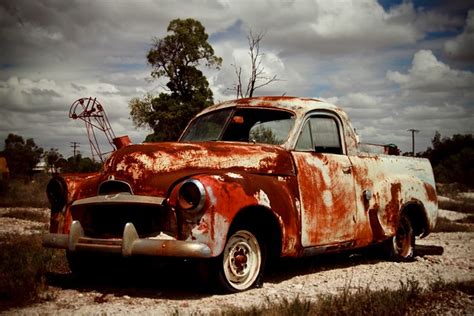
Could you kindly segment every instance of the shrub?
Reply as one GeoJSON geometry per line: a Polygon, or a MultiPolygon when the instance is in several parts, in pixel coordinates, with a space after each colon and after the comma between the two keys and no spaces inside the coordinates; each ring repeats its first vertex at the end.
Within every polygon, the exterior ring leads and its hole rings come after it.
{"type": "Polygon", "coordinates": [[[0,253],[0,309],[11,306],[28,304],[38,299],[39,295],[46,289],[46,280],[45,276],[47,271],[51,271],[62,267],[66,264],[64,256],[56,250],[42,248],[40,234],[33,235],[8,235],[5,240],[0,241],[2,251],[0,253]]]}
{"type": "Polygon", "coordinates": [[[0,207],[48,207],[49,205],[45,191],[47,184],[51,177],[43,173],[35,176],[33,180],[27,178],[21,179],[10,179],[0,193],[0,207]]]}

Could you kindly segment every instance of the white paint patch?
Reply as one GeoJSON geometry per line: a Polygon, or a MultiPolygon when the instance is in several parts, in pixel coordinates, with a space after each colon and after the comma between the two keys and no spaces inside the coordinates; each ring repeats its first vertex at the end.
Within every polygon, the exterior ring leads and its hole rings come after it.
{"type": "Polygon", "coordinates": [[[191,242],[198,242],[203,243],[209,246],[211,250],[211,254],[215,256],[219,255],[222,251],[224,247],[229,226],[227,219],[219,213],[215,213],[211,214],[207,213],[201,218],[201,222],[204,222],[206,227],[208,227],[204,231],[200,229],[199,225],[194,226],[192,230],[191,235],[185,240],[191,242]],[[211,237],[210,230],[214,230],[214,241],[211,237]],[[210,227],[210,223],[214,222],[214,227],[210,227]],[[211,216],[214,216],[214,221],[211,220],[211,216]]]}
{"type": "Polygon", "coordinates": [[[207,187],[206,190],[209,197],[209,199],[212,205],[216,205],[216,198],[211,187],[207,187]]]}
{"type": "Polygon", "coordinates": [[[323,200],[325,205],[329,207],[331,207],[333,204],[333,199],[332,194],[330,190],[324,190],[323,195],[323,200]]]}
{"type": "Polygon", "coordinates": [[[263,190],[259,190],[254,196],[257,200],[259,204],[267,207],[271,209],[271,207],[269,199],[267,195],[263,190]]]}
{"type": "Polygon", "coordinates": [[[212,177],[217,180],[220,181],[222,181],[223,183],[224,179],[222,176],[217,175],[213,175],[212,177]]]}
{"type": "Polygon", "coordinates": [[[331,185],[331,178],[329,172],[328,166],[323,163],[323,161],[312,156],[308,156],[310,157],[304,157],[307,159],[307,163],[315,167],[320,170],[326,187],[330,187],[331,185]]]}
{"type": "Polygon", "coordinates": [[[227,176],[231,178],[237,179],[241,179],[244,178],[240,175],[235,173],[229,172],[225,174],[227,175],[227,176]]]}

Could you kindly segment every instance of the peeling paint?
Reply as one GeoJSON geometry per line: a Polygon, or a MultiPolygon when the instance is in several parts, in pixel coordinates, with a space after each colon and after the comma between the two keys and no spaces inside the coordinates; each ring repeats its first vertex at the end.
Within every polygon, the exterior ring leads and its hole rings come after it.
{"type": "MultiPolygon", "coordinates": [[[[52,213],[50,233],[68,234],[73,218],[71,207],[73,202],[99,195],[99,187],[111,190],[102,194],[116,194],[128,189],[127,194],[146,197],[155,197],[164,202],[151,208],[135,205],[125,205],[116,209],[123,212],[133,209],[133,215],[124,215],[125,219],[110,218],[110,224],[105,220],[104,225],[116,226],[129,217],[139,231],[147,222],[140,212],[150,212],[155,224],[146,238],[184,241],[205,244],[214,257],[222,253],[231,226],[237,216],[250,209],[249,215],[263,211],[269,224],[274,222],[281,235],[281,256],[300,256],[312,249],[321,249],[329,251],[350,247],[360,247],[384,240],[394,235],[402,209],[409,201],[420,207],[428,222],[427,232],[434,227],[437,215],[437,198],[432,170],[428,160],[359,152],[357,138],[347,114],[338,107],[318,100],[288,97],[259,97],[225,102],[205,109],[197,117],[216,110],[227,108],[273,108],[293,113],[295,125],[282,145],[267,145],[239,142],[218,141],[189,143],[179,142],[138,144],[125,146],[111,155],[100,173],[85,175],[64,175],[68,191],[67,204],[62,212],[52,213]],[[299,152],[294,150],[302,125],[307,117],[316,111],[330,113],[340,121],[341,136],[345,154],[299,152]],[[202,208],[194,210],[179,204],[181,184],[191,177],[204,187],[196,196],[204,201],[202,208]]],[[[197,198],[193,192],[190,197],[197,198]]]]}
{"type": "Polygon", "coordinates": [[[259,204],[268,207],[270,210],[271,208],[270,201],[267,195],[263,190],[259,190],[254,196],[257,200],[259,204]]]}

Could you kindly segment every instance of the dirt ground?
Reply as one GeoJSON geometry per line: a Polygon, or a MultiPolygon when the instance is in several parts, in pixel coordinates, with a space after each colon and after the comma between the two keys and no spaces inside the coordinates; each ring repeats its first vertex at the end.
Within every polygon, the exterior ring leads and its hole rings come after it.
{"type": "MultiPolygon", "coordinates": [[[[212,295],[196,276],[196,272],[188,262],[172,266],[150,265],[110,276],[101,276],[89,279],[80,279],[67,272],[48,274],[48,289],[43,295],[43,301],[26,307],[12,309],[2,312],[6,314],[134,314],[181,314],[179,315],[218,313],[228,308],[235,307],[249,308],[287,299],[291,300],[295,298],[315,300],[322,294],[336,294],[348,287],[355,289],[368,287],[372,290],[386,288],[398,289],[401,281],[416,280],[424,287],[437,280],[452,281],[474,280],[474,232],[454,232],[452,233],[433,233],[426,238],[416,241],[416,256],[413,262],[398,263],[387,261],[373,252],[347,253],[281,261],[264,279],[263,287],[232,295],[212,295]]],[[[458,296],[449,298],[440,306],[428,306],[435,314],[474,315],[474,302],[473,297],[460,292],[458,296]]],[[[44,229],[44,224],[32,221],[1,217],[8,210],[0,209],[0,235],[14,232],[26,234],[44,229]]],[[[463,214],[441,211],[439,215],[452,220],[462,218],[463,214]]],[[[47,210],[37,209],[35,211],[47,214],[47,210]]]]}

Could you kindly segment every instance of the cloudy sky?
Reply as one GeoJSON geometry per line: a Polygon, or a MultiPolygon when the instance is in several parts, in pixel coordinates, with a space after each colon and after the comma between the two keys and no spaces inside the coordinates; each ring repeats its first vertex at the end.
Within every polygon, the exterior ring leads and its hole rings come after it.
{"type": "Polygon", "coordinates": [[[241,65],[245,71],[249,63],[246,35],[249,29],[266,32],[261,44],[264,54],[263,64],[268,75],[277,74],[282,80],[257,91],[257,95],[287,95],[323,98],[341,106],[348,111],[363,142],[396,143],[404,151],[411,151],[411,135],[407,130],[413,128],[420,130],[416,137],[416,151],[426,150],[436,130],[444,136],[474,132],[474,0],[407,1],[377,0],[331,1],[322,0],[238,1],[224,0],[180,1],[155,0],[119,1],[8,0],[0,2],[0,138],[1,144],[10,132],[33,140],[45,149],[58,148],[66,158],[72,154],[69,142],[80,142],[80,152],[87,156],[90,152],[83,123],[67,118],[71,103],[81,97],[96,97],[104,106],[116,135],[128,134],[134,142],[141,142],[150,131],[133,127],[127,103],[132,97],[141,97],[147,93],[158,94],[161,90],[160,83],[150,79],[150,68],[145,59],[153,38],[165,37],[168,23],[175,18],[195,18],[204,25],[216,54],[224,59],[221,70],[205,70],[216,102],[232,99],[236,96],[231,89],[235,81],[233,63],[241,65]]]}

